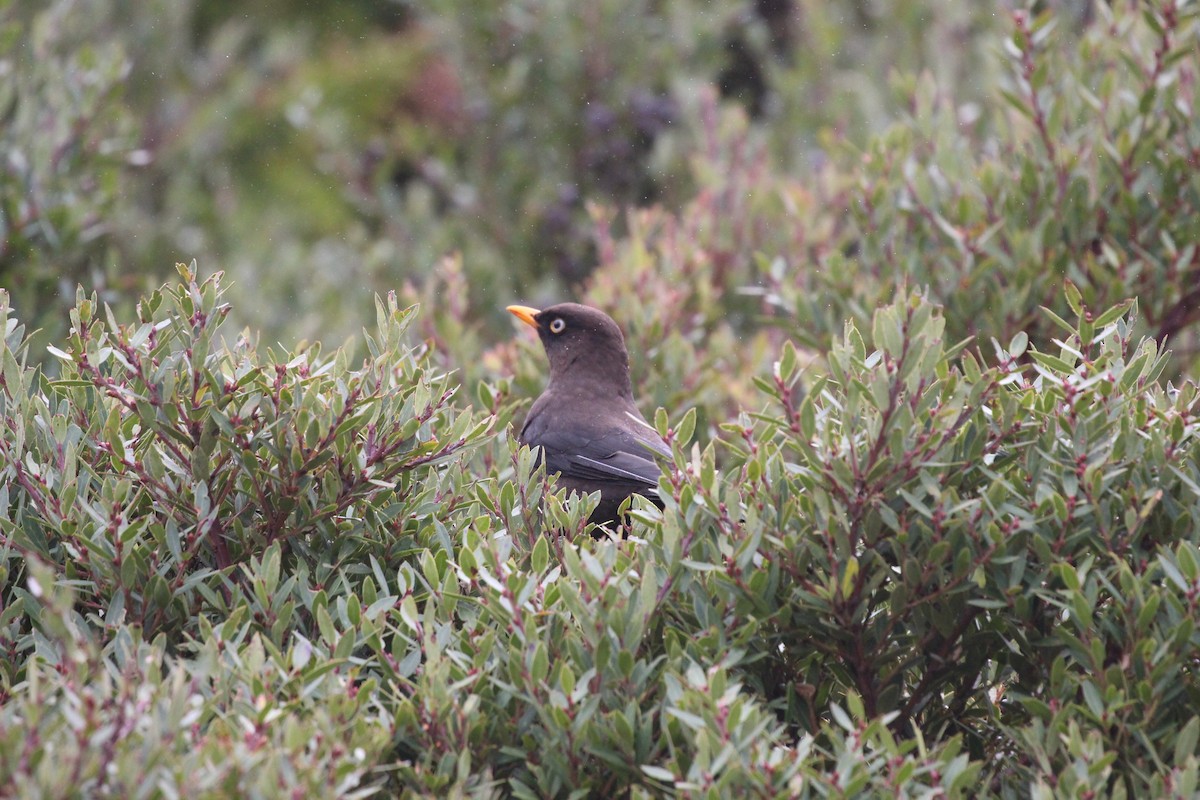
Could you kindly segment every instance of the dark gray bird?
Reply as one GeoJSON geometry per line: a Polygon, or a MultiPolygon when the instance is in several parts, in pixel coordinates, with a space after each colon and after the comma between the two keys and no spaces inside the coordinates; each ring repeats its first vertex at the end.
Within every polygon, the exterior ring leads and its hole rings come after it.
{"type": "Polygon", "coordinates": [[[601,492],[601,501],[589,520],[598,524],[616,523],[619,505],[633,493],[641,494],[662,507],[655,492],[661,470],[656,458],[670,458],[670,453],[656,432],[647,424],[633,401],[628,356],[621,330],[611,318],[599,310],[574,303],[562,303],[543,310],[518,305],[508,306],[506,310],[536,330],[549,359],[549,382],[527,416],[518,440],[531,447],[541,447],[548,474],[560,473],[559,484],[577,492],[601,492]]]}

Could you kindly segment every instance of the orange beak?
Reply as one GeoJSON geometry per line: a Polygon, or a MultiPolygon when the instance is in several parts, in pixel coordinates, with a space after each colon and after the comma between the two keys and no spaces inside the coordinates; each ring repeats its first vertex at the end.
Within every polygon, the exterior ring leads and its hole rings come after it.
{"type": "Polygon", "coordinates": [[[532,327],[537,328],[537,324],[535,320],[535,316],[540,313],[540,310],[532,307],[517,305],[506,306],[506,310],[515,316],[524,323],[532,327]]]}

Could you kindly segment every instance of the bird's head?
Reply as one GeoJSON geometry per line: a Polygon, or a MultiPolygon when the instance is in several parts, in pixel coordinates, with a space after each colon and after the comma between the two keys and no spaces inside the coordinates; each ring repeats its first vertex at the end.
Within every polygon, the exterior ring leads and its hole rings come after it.
{"type": "Polygon", "coordinates": [[[621,330],[609,316],[600,310],[574,303],[561,303],[542,310],[520,305],[507,306],[507,310],[519,319],[536,330],[546,352],[550,366],[550,378],[548,389],[569,389],[583,392],[593,390],[627,399],[632,397],[627,352],[621,330]]]}

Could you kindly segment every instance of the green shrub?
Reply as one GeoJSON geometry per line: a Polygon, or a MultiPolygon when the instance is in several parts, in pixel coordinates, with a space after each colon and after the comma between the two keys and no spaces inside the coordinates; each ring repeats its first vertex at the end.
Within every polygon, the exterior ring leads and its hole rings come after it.
{"type": "Polygon", "coordinates": [[[791,215],[804,250],[767,249],[790,267],[764,260],[751,288],[790,321],[792,334],[822,345],[840,331],[840,319],[851,316],[864,325],[872,309],[891,300],[899,286],[926,287],[943,304],[952,340],[972,335],[1006,341],[1021,331],[1048,348],[1057,327],[1038,308],[1045,305],[1066,316],[1064,281],[1076,283],[1090,307],[1108,307],[1130,296],[1139,298],[1141,331],[1172,343],[1178,360],[1169,369],[1174,375],[1195,366],[1200,263],[1194,243],[1200,239],[1200,192],[1195,165],[1200,128],[1200,90],[1193,78],[1200,63],[1200,9],[1191,3],[1162,2],[1140,5],[1094,4],[1100,19],[1077,37],[1065,31],[1061,15],[1014,12],[1011,33],[1003,43],[1003,65],[1010,77],[993,88],[983,106],[967,103],[926,77],[897,79],[899,90],[910,102],[911,114],[852,157],[856,162],[831,194],[822,193],[815,221],[791,215]]]}
{"type": "MultiPolygon", "coordinates": [[[[1162,765],[1194,770],[1196,688],[1189,675],[1197,644],[1189,614],[1195,602],[1195,515],[1200,505],[1195,384],[1166,392],[1154,384],[1166,361],[1151,339],[1133,344],[1131,323],[1119,306],[1093,317],[1067,292],[1080,317],[1052,352],[1028,351],[1024,334],[996,352],[992,369],[965,351],[955,367],[943,342],[945,322],[921,301],[877,311],[869,346],[852,326],[803,400],[793,391],[798,373],[795,353],[786,347],[767,389],[778,405],[766,413],[726,426],[728,444],[738,455],[723,481],[709,453],[667,506],[664,535],[677,519],[672,544],[700,567],[663,575],[692,596],[675,626],[686,631],[709,630],[713,652],[744,651],[748,679],[797,729],[813,730],[831,702],[842,706],[854,696],[870,720],[882,716],[894,733],[930,743],[956,737],[999,794],[1057,778],[1073,759],[1101,758],[1106,768],[1079,777],[1085,789],[1124,790],[1131,796],[1158,796],[1172,779],[1162,765]],[[1084,747],[1065,746],[1072,724],[1096,737],[1084,747]]],[[[695,649],[706,642],[694,634],[686,641],[695,649]]]]}
{"type": "Polygon", "coordinates": [[[0,648],[3,652],[0,775],[8,786],[93,796],[298,793],[337,796],[380,790],[420,795],[850,796],[864,793],[1023,796],[1033,792],[1190,796],[1195,789],[1198,739],[1195,612],[1200,558],[1193,525],[1200,507],[1200,428],[1197,386],[1160,387],[1166,357],[1151,339],[1134,341],[1134,313],[1125,304],[1092,314],[1068,291],[1076,316],[1053,351],[1032,350],[1023,334],[988,357],[945,342],[943,313],[918,295],[877,311],[868,338],[853,325],[808,378],[791,343],[761,378],[762,410],[728,417],[716,442],[693,444],[698,415],[655,419],[675,455],[660,481],[663,511],[637,500],[628,541],[582,536],[591,503],[564,499],[504,433],[515,412],[509,389],[481,384],[482,415],[461,403],[451,378],[405,337],[415,312],[383,301],[364,365],[354,370],[344,354],[260,352],[243,339],[222,345],[220,283],[184,278],[143,299],[136,323],[122,324],[81,293],[55,380],[25,365],[24,329],[4,307],[0,648]]]}
{"type": "Polygon", "coordinates": [[[59,377],[50,381],[38,371],[20,371],[20,327],[14,327],[6,356],[7,418],[14,421],[0,451],[20,492],[17,505],[36,513],[39,525],[13,531],[23,551],[68,566],[81,603],[115,625],[128,618],[152,637],[161,631],[176,633],[197,625],[198,609],[215,603],[214,613],[225,613],[222,585],[236,569],[274,544],[283,545],[322,585],[335,578],[339,563],[371,551],[388,558],[430,536],[447,541],[432,498],[449,505],[452,496],[470,491],[461,481],[439,481],[439,466],[481,440],[492,420],[450,411],[455,388],[447,375],[427,372],[402,337],[413,310],[401,311],[393,299],[378,306],[379,329],[366,340],[372,356],[352,372],[344,352],[323,359],[317,345],[300,354],[259,353],[244,336],[227,349],[217,334],[228,311],[216,277],[197,285],[190,269],[181,267],[186,283],[147,296],[139,303],[137,324],[121,325],[92,297],[79,296],[66,349],[51,348],[62,364],[59,377]],[[378,525],[393,532],[386,542],[363,534],[378,525]],[[404,501],[380,503],[381,495],[404,501]],[[410,513],[426,503],[426,514],[410,513]]]}
{"type": "MultiPolygon", "coordinates": [[[[36,183],[71,207],[54,242],[41,226],[8,228],[11,275],[46,282],[50,267],[153,252],[165,239],[231,255],[240,294],[191,268],[132,307],[80,289],[68,322],[19,282],[0,292],[0,785],[29,796],[697,796],[1196,797],[1200,763],[1197,604],[1200,593],[1200,393],[1193,379],[1197,264],[1196,102],[1200,17],[1194,3],[1095,4],[1085,16],[966,13],[923,26],[924,0],[910,0],[885,25],[869,3],[800,3],[807,28],[732,13],[706,20],[691,3],[598,6],[593,28],[560,18],[531,28],[518,3],[495,3],[518,47],[495,75],[476,59],[496,46],[460,3],[369,46],[289,27],[261,37],[222,24],[218,5],[190,31],[186,7],[162,21],[156,40],[262,57],[261,70],[205,84],[180,123],[167,103],[144,121],[189,134],[154,152],[176,156],[137,174],[98,158],[95,138],[0,180],[8,222],[36,183]],[[674,453],[661,478],[662,510],[635,499],[627,539],[587,536],[588,498],[564,498],[510,432],[546,375],[538,343],[487,321],[515,285],[530,303],[556,291],[534,259],[593,246],[599,266],[578,289],[627,331],[639,400],[674,453]],[[348,176],[378,131],[370,112],[404,89],[442,40],[464,46],[450,54],[485,113],[459,138],[394,136],[450,171],[442,188],[322,193],[320,175],[348,176]],[[589,201],[641,202],[629,174],[596,175],[558,149],[599,144],[575,126],[590,63],[629,41],[641,42],[601,87],[608,110],[623,108],[647,64],[662,65],[679,124],[621,166],[662,181],[664,204],[618,212],[589,201]],[[376,324],[338,350],[311,344],[260,346],[225,299],[285,330],[318,316],[333,341],[398,256],[432,268],[375,302],[376,324]],[[566,238],[539,244],[542,205],[564,179],[589,187],[570,203],[566,238]],[[848,66],[894,53],[903,66],[887,86],[861,87],[848,66]],[[756,59],[767,88],[759,100],[723,68],[728,55],[756,59]],[[156,187],[131,205],[114,181],[138,175],[156,187]],[[312,42],[322,56],[302,69],[281,42],[312,42]],[[439,207],[435,194],[466,198],[493,178],[481,205],[439,207]],[[102,175],[96,195],[61,192],[78,175],[102,175]],[[971,45],[930,64],[945,36],[971,45]],[[80,234],[96,216],[109,222],[96,242],[80,234]],[[264,135],[298,109],[304,125],[264,135]],[[47,328],[50,349],[30,337],[30,322],[47,328]],[[913,46],[877,47],[888,29],[913,46]],[[242,270],[265,253],[277,271],[242,270]],[[331,288],[313,303],[295,287],[331,288]],[[268,170],[263,148],[288,166],[268,170]]],[[[30,96],[65,94],[81,74],[101,91],[87,108],[117,151],[136,130],[112,98],[178,97],[173,78],[148,78],[146,51],[123,87],[106,71],[76,73],[54,48],[44,64],[22,61],[13,143],[28,148],[30,96]]],[[[59,44],[74,25],[118,28],[119,14],[71,17],[59,5],[18,9],[59,44]]],[[[605,130],[620,141],[630,120],[619,113],[605,130]]],[[[352,31],[372,29],[359,8],[352,31]]]]}
{"type": "MultiPolygon", "coordinates": [[[[513,295],[532,303],[574,292],[599,259],[589,210],[592,204],[684,207],[697,189],[721,178],[706,170],[713,112],[704,99],[709,85],[721,87],[722,114],[763,106],[752,125],[754,140],[767,143],[770,172],[807,181],[811,165],[828,162],[826,136],[832,130],[861,146],[903,111],[905,100],[867,76],[929,67],[962,97],[980,98],[994,69],[985,56],[1003,21],[981,6],[948,12],[929,0],[901,0],[882,12],[856,0],[748,4],[743,2],[597,3],[582,15],[569,4],[516,2],[368,4],[256,0],[233,7],[224,0],[158,0],[135,8],[91,0],[15,1],[0,12],[10,34],[0,44],[0,69],[13,70],[18,122],[5,131],[8,150],[31,155],[27,167],[2,176],[7,221],[46,252],[34,298],[13,297],[28,320],[57,293],[69,305],[75,283],[107,278],[108,301],[127,300],[162,280],[161,265],[192,259],[222,266],[231,277],[239,324],[250,324],[273,341],[344,341],[355,334],[376,293],[422,277],[444,254],[462,252],[470,307],[492,334],[505,329],[494,299],[513,295]],[[39,240],[48,227],[21,223],[21,204],[46,210],[61,204],[51,239],[39,240]],[[45,137],[38,117],[64,132],[45,137]],[[67,273],[60,287],[51,268],[67,273]],[[102,69],[85,69],[94,55],[102,69]]],[[[20,263],[0,264],[9,282],[20,263]]]]}
{"type": "Polygon", "coordinates": [[[124,171],[148,155],[137,147],[140,129],[124,104],[124,85],[133,66],[120,41],[93,41],[86,11],[73,13],[63,4],[38,14],[13,1],[0,8],[0,68],[6,76],[0,88],[3,123],[0,127],[0,280],[28,320],[43,328],[57,341],[77,283],[91,284],[112,300],[122,291],[139,290],[145,285],[137,277],[119,276],[110,263],[120,188],[124,171]]]}

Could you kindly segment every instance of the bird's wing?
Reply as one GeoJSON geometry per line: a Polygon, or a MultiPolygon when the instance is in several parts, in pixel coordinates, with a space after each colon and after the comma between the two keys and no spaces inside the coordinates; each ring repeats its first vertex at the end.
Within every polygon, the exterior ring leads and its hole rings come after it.
{"type": "Polygon", "coordinates": [[[570,464],[569,472],[572,477],[600,481],[605,480],[645,484],[651,487],[655,486],[661,471],[657,463],[652,460],[628,453],[618,452],[599,460],[585,455],[577,455],[569,457],[570,464]]]}
{"type": "Polygon", "coordinates": [[[605,432],[572,430],[566,431],[543,431],[531,444],[540,445],[545,453],[546,467],[549,472],[561,472],[565,477],[588,481],[643,485],[649,488],[656,487],[661,471],[655,456],[664,457],[669,455],[660,442],[648,439],[644,440],[623,429],[613,429],[605,432]]]}

